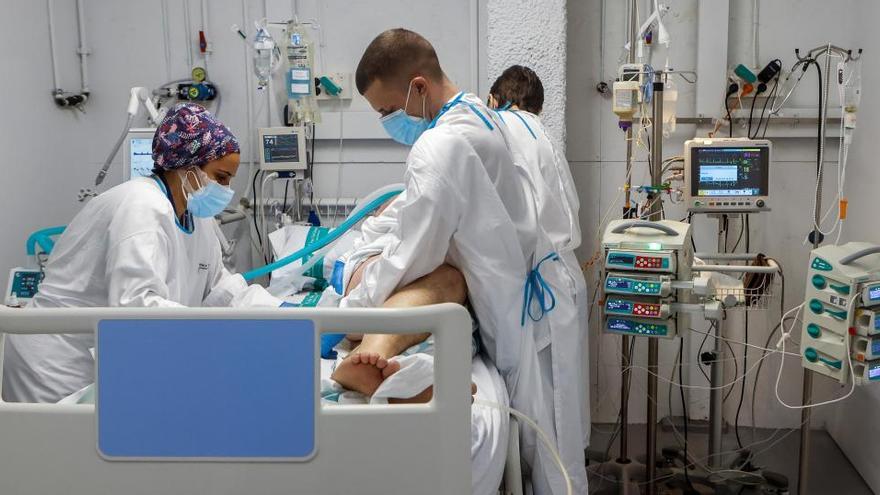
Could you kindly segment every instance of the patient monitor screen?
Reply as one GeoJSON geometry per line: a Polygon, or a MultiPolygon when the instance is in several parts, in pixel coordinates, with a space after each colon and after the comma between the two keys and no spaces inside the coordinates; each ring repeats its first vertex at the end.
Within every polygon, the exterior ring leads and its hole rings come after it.
{"type": "Polygon", "coordinates": [[[721,196],[730,197],[766,196],[768,187],[769,149],[759,147],[698,147],[691,149],[691,195],[705,197],[721,196]]]}
{"type": "Polygon", "coordinates": [[[299,137],[297,134],[274,134],[263,136],[263,150],[265,163],[293,162],[294,163],[300,162],[299,137]]]}
{"type": "Polygon", "coordinates": [[[148,138],[144,137],[129,136],[130,151],[128,159],[129,163],[128,178],[147,177],[151,176],[154,165],[152,157],[152,136],[148,138]]]}

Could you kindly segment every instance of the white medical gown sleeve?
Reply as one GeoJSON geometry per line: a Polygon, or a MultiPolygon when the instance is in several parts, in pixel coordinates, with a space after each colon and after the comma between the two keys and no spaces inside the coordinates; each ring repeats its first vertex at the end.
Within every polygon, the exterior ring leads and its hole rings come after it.
{"type": "Polygon", "coordinates": [[[207,292],[202,304],[206,307],[224,307],[231,306],[234,299],[240,294],[244,292],[248,289],[248,284],[240,274],[233,274],[223,266],[222,259],[218,258],[212,264],[212,272],[209,274],[207,292]]]}
{"type": "Polygon", "coordinates": [[[569,249],[573,250],[580,246],[582,239],[579,217],[580,202],[573,178],[569,162],[566,158],[559,150],[554,147],[554,164],[558,173],[567,204],[567,211],[572,229],[569,249]]]}
{"type": "Polygon", "coordinates": [[[203,306],[210,307],[279,307],[283,301],[271,295],[266,289],[259,285],[248,285],[241,274],[229,272],[223,264],[219,256],[214,265],[214,271],[209,279],[209,291],[203,302],[203,306]]]}
{"type": "Polygon", "coordinates": [[[204,243],[200,248],[210,251],[206,254],[209,261],[209,267],[206,281],[201,298],[201,306],[206,307],[279,307],[283,302],[270,294],[262,286],[248,284],[241,274],[231,272],[224,266],[221,245],[218,235],[219,230],[214,220],[210,219],[197,224],[197,233],[203,236],[204,243]]]}
{"type": "MultiPolygon", "coordinates": [[[[451,187],[432,161],[448,159],[452,156],[439,156],[417,146],[409,155],[405,191],[379,216],[366,220],[362,228],[363,238],[346,258],[346,263],[359,262],[368,256],[381,253],[378,259],[364,269],[362,282],[341,301],[341,307],[380,307],[396,289],[432,272],[445,261],[452,237],[458,226],[463,202],[459,191],[451,187]]],[[[468,158],[462,153],[454,158],[465,162],[468,158]]]]}
{"type": "Polygon", "coordinates": [[[170,291],[166,282],[169,271],[169,240],[162,230],[147,230],[135,233],[115,241],[111,226],[111,242],[107,255],[106,271],[108,291],[108,302],[111,307],[184,307],[180,303],[170,300],[170,291]]]}

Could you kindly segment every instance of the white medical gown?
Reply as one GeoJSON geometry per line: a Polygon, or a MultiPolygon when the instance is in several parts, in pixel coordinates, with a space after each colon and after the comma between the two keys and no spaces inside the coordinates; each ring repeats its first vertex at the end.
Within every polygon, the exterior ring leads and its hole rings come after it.
{"type": "MultiPolygon", "coordinates": [[[[405,190],[382,214],[364,221],[361,238],[344,258],[346,282],[357,265],[371,255],[380,255],[377,261],[364,268],[363,281],[341,301],[341,307],[378,307],[397,289],[429,273],[445,262],[459,269],[465,277],[471,305],[479,321],[483,347],[505,379],[513,406],[536,420],[553,439],[557,431],[553,402],[544,397],[565,395],[572,383],[554,383],[538,364],[537,340],[549,340],[550,322],[546,318],[537,324],[528,319],[524,327],[520,322],[525,276],[538,260],[554,249],[539,224],[535,193],[526,172],[514,164],[497,116],[471,94],[462,98],[490,121],[491,128],[466,104],[458,104],[439,118],[436,127],[425,132],[416,142],[407,159],[405,190]]],[[[533,469],[538,494],[564,493],[564,485],[546,450],[535,445],[535,433],[524,429],[524,458],[533,469]]],[[[560,431],[558,446],[566,454],[580,448],[579,461],[570,456],[565,460],[575,481],[575,493],[587,492],[579,416],[576,412],[577,432],[560,431]]],[[[546,271],[548,282],[557,291],[569,290],[560,263],[545,263],[546,271]]],[[[557,367],[580,366],[576,363],[553,363],[557,367]]]]}
{"type": "MultiPolygon", "coordinates": [[[[172,205],[156,182],[149,178],[138,178],[114,187],[90,201],[73,220],[57,243],[46,267],[44,280],[28,308],[113,307],[160,307],[254,305],[280,305],[259,286],[249,286],[239,274],[232,274],[223,267],[220,245],[210,219],[196,219],[194,232],[188,235],[178,227],[172,205]]],[[[55,402],[93,382],[94,362],[90,350],[94,345],[94,336],[81,334],[58,334],[54,335],[6,335],[2,397],[8,401],[39,402],[55,402]]]]}
{"type": "Polygon", "coordinates": [[[540,120],[532,113],[521,111],[502,111],[497,113],[505,123],[504,129],[516,163],[527,171],[535,187],[540,223],[559,254],[563,269],[560,278],[565,284],[562,292],[556,292],[557,307],[546,316],[550,321],[551,333],[549,340],[538,342],[539,353],[550,353],[549,359],[541,359],[544,376],[552,376],[554,383],[567,384],[565,393],[554,395],[557,422],[563,424],[562,429],[572,434],[579,428],[584,440],[583,444],[564,443],[562,449],[572,449],[566,457],[582,462],[576,454],[588,446],[590,431],[588,361],[588,349],[587,344],[589,305],[586,281],[574,251],[580,245],[581,237],[578,215],[579,202],[568,164],[564,157],[555,150],[540,120]],[[563,367],[552,363],[566,363],[563,367]],[[573,424],[580,420],[580,428],[573,424]]]}

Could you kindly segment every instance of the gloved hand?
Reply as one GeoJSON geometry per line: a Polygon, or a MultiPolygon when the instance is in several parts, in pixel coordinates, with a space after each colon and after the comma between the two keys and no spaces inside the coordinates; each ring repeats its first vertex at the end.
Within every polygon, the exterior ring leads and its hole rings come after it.
{"type": "MultiPolygon", "coordinates": [[[[321,357],[325,359],[336,359],[337,353],[332,349],[347,336],[346,334],[336,333],[330,334],[321,334],[321,357]]],[[[297,305],[283,301],[280,307],[283,308],[298,307],[297,305]]]]}
{"type": "Polygon", "coordinates": [[[321,357],[325,359],[336,359],[337,355],[333,348],[346,337],[346,334],[338,334],[335,333],[331,334],[321,334],[321,357]]]}

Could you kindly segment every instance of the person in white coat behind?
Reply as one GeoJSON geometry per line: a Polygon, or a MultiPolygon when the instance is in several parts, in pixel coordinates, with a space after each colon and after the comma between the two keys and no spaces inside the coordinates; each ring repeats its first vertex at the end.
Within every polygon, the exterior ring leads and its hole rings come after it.
{"type": "MultiPolygon", "coordinates": [[[[575,314],[564,314],[568,308],[558,310],[549,316],[561,322],[553,328],[566,333],[553,340],[558,344],[557,351],[569,354],[559,358],[566,362],[580,362],[583,375],[580,379],[582,387],[579,391],[581,402],[584,439],[584,448],[588,447],[590,429],[588,363],[588,333],[589,303],[587,287],[582,268],[573,251],[581,245],[581,234],[578,213],[580,203],[568,162],[552,143],[539,117],[543,109],[544,89],[541,80],[531,68],[515,64],[503,71],[490,88],[488,104],[506,124],[505,129],[508,134],[508,144],[530,176],[536,188],[540,220],[565,266],[574,300],[575,314]],[[570,341],[576,334],[580,339],[579,345],[573,346],[570,341]]],[[[559,373],[571,373],[573,368],[560,369],[559,373]]]]}
{"type": "MultiPolygon", "coordinates": [[[[535,189],[526,171],[516,165],[501,130],[502,122],[478,97],[459,90],[443,73],[432,45],[419,34],[401,28],[385,31],[369,44],[355,72],[358,90],[381,116],[381,122],[392,138],[412,148],[408,156],[404,192],[378,216],[366,220],[354,249],[337,261],[332,282],[343,307],[379,307],[399,288],[431,274],[445,264],[461,272],[467,285],[467,299],[477,319],[484,350],[505,378],[513,407],[536,419],[558,448],[573,483],[574,493],[587,493],[579,402],[564,411],[562,398],[581,385],[580,380],[566,381],[570,375],[550,374],[549,369],[577,368],[582,361],[539,363],[537,342],[547,343],[557,322],[543,314],[572,313],[569,281],[552,243],[540,224],[535,189]],[[549,287],[557,297],[554,309],[551,293],[549,287]]],[[[379,373],[361,359],[362,354],[386,360],[402,350],[389,335],[365,335],[359,349],[337,367],[334,378],[345,386],[356,390],[364,375],[379,373]]],[[[565,494],[565,484],[546,447],[536,444],[535,432],[523,427],[523,454],[537,494],[565,494]]]]}
{"type": "MultiPolygon", "coordinates": [[[[231,131],[203,108],[192,104],[181,104],[170,110],[157,130],[153,140],[154,176],[147,178],[137,178],[112,188],[93,199],[74,217],[51,253],[39,291],[25,308],[114,307],[181,307],[188,306],[281,305],[279,301],[258,286],[249,286],[240,275],[230,273],[223,265],[219,240],[212,224],[214,216],[222,212],[234,195],[228,184],[236,174],[239,163],[239,144],[231,131]]],[[[55,402],[93,382],[94,361],[90,349],[95,346],[92,335],[55,334],[51,335],[6,335],[2,393],[4,400],[11,402],[55,402]]]]}

